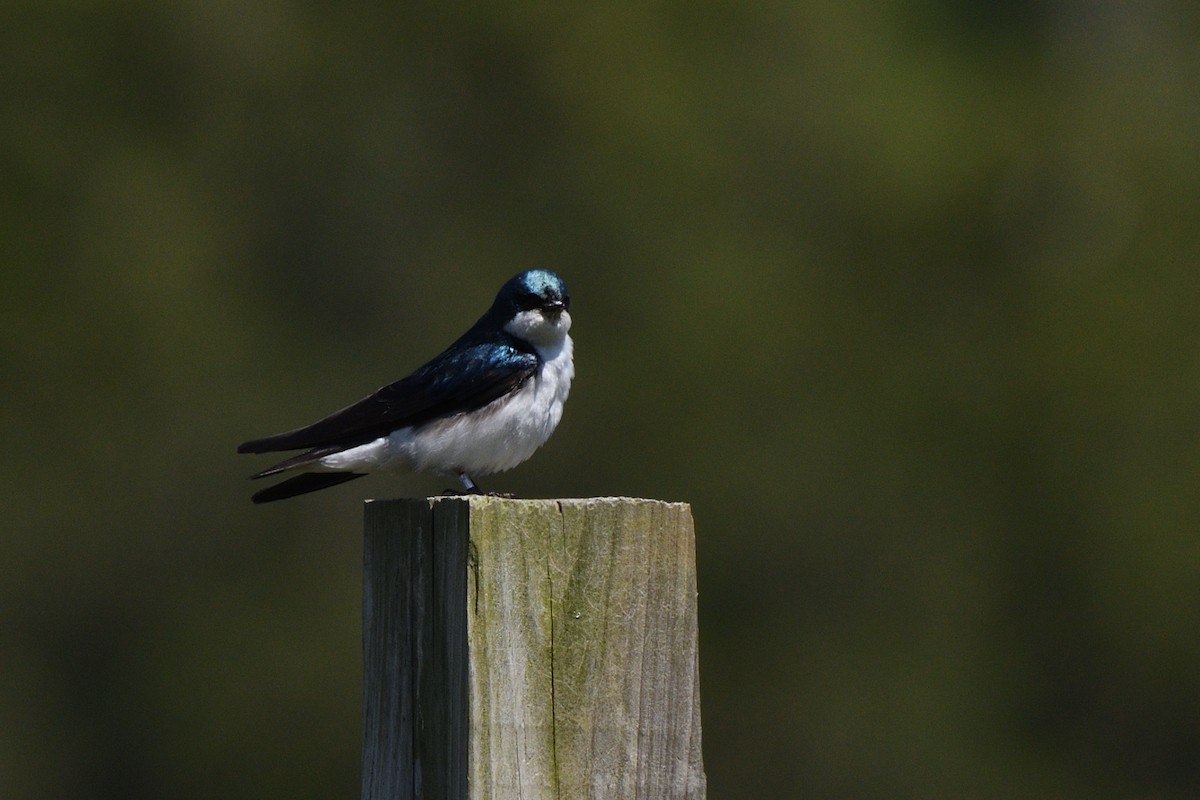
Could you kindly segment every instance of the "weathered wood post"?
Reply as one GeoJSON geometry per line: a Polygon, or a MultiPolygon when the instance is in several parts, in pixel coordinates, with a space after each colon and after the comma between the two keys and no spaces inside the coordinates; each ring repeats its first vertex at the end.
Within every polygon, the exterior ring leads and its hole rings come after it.
{"type": "Polygon", "coordinates": [[[694,533],[689,505],[628,498],[568,500],[513,500],[474,496],[368,502],[365,515],[364,582],[363,799],[577,800],[581,798],[704,798],[706,786],[701,754],[694,533]]]}

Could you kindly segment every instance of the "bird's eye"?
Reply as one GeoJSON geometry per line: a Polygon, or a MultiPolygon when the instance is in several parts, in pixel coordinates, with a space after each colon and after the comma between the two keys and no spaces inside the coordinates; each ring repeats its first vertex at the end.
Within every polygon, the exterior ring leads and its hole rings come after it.
{"type": "Polygon", "coordinates": [[[536,294],[530,293],[518,295],[516,302],[521,310],[526,311],[538,308],[541,304],[541,300],[536,294]]]}

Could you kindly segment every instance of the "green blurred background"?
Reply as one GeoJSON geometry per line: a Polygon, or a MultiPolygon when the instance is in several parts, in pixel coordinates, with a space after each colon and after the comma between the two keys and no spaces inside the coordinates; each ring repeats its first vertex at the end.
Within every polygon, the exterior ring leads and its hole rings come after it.
{"type": "Polygon", "coordinates": [[[705,758],[711,798],[1196,798],[1200,792],[1200,13],[1194,3],[881,2],[349,3],[53,1],[0,5],[0,426],[5,440],[0,468],[0,798],[327,798],[358,796],[360,507],[363,497],[435,494],[442,478],[371,479],[275,506],[252,507],[247,475],[267,461],[234,455],[237,442],[306,423],[417,367],[483,312],[502,280],[531,265],[559,270],[573,292],[578,375],[562,426],[535,459],[487,485],[526,496],[634,495],[692,502],[698,527],[705,758]]]}

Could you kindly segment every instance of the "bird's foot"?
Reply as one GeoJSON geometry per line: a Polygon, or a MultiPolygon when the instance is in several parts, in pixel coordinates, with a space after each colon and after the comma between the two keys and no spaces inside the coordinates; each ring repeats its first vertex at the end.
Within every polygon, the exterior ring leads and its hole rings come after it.
{"type": "Polygon", "coordinates": [[[515,499],[515,494],[508,492],[497,492],[491,491],[487,492],[483,492],[477,489],[473,490],[463,490],[452,488],[446,488],[438,496],[449,497],[483,496],[504,499],[515,499]]]}
{"type": "Polygon", "coordinates": [[[450,488],[443,490],[442,496],[467,496],[472,495],[493,497],[505,499],[512,499],[515,497],[512,493],[498,492],[485,492],[473,481],[467,473],[459,471],[457,474],[464,487],[463,491],[450,488]]]}

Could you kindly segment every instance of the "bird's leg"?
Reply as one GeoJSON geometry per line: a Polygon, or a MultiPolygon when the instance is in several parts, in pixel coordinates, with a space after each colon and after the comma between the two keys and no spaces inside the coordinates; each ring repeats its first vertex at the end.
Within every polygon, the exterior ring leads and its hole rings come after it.
{"type": "Polygon", "coordinates": [[[484,495],[488,496],[508,499],[512,499],[514,495],[510,493],[496,492],[483,492],[467,473],[460,471],[457,474],[464,487],[465,491],[459,492],[448,489],[442,493],[448,495],[457,495],[461,494],[470,495],[484,495]]]}
{"type": "Polygon", "coordinates": [[[459,471],[455,473],[463,485],[464,489],[447,488],[442,491],[442,496],[461,496],[475,494],[480,494],[478,487],[470,477],[464,471],[459,471]]]}

